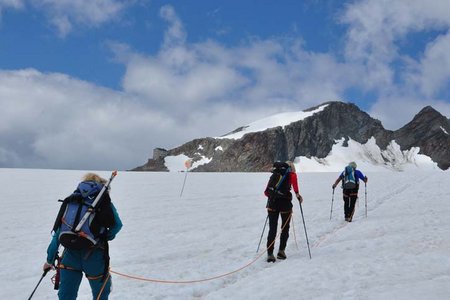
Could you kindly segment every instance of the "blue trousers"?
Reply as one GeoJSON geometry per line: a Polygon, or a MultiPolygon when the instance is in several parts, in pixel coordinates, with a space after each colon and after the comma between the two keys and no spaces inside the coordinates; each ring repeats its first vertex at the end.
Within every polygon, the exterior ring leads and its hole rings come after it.
{"type": "Polygon", "coordinates": [[[96,300],[103,286],[103,290],[99,299],[103,300],[107,300],[111,290],[111,278],[109,275],[106,284],[103,279],[103,275],[105,264],[104,251],[101,249],[95,249],[89,255],[88,250],[71,250],[65,249],[61,263],[65,267],[61,269],[60,276],[60,285],[58,294],[59,300],[76,300],[83,273],[88,278],[92,293],[93,299],[96,300]]]}

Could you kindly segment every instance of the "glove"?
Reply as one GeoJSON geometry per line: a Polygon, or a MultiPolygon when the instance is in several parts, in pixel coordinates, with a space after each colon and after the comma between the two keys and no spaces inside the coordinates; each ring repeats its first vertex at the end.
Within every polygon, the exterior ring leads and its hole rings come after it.
{"type": "Polygon", "coordinates": [[[296,197],[301,204],[303,201],[303,200],[302,196],[298,193],[297,192],[296,197]]]}
{"type": "Polygon", "coordinates": [[[334,190],[336,188],[336,184],[333,184],[332,187],[334,190]]]}
{"type": "Polygon", "coordinates": [[[53,270],[54,268],[54,266],[53,265],[46,262],[45,262],[43,266],[43,271],[53,270]]]}

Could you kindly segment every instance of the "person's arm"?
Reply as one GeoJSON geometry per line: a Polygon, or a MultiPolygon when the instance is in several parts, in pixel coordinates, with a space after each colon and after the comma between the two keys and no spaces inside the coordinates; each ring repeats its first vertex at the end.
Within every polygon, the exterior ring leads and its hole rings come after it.
{"type": "Polygon", "coordinates": [[[295,193],[297,199],[301,202],[303,201],[303,199],[299,192],[298,181],[297,174],[293,172],[290,172],[290,176],[289,177],[290,183],[292,186],[295,193]]]}
{"type": "Polygon", "coordinates": [[[357,177],[366,183],[367,183],[368,179],[367,176],[364,175],[361,171],[357,170],[356,169],[355,173],[357,177]]]}
{"type": "Polygon", "coordinates": [[[268,190],[268,187],[269,183],[266,187],[265,192],[264,190],[264,194],[266,197],[270,197],[268,190]]]}
{"type": "Polygon", "coordinates": [[[59,246],[58,235],[59,237],[59,229],[53,233],[52,239],[47,249],[47,256],[46,261],[43,266],[43,270],[46,270],[53,267],[54,262],[56,258],[57,253],[59,246]]]}
{"type": "Polygon", "coordinates": [[[336,187],[343,178],[343,174],[341,173],[339,177],[337,178],[335,182],[332,186],[333,189],[337,188],[336,187]]]}
{"type": "Polygon", "coordinates": [[[114,203],[111,203],[111,207],[113,212],[114,218],[115,221],[113,226],[108,230],[108,240],[113,240],[117,234],[121,229],[123,225],[123,224],[115,207],[113,204],[114,203]]]}

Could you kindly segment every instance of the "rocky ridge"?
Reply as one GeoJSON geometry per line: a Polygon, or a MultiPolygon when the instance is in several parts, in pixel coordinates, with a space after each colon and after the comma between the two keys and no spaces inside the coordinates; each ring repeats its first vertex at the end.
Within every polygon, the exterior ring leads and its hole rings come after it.
{"type": "Polygon", "coordinates": [[[424,108],[405,126],[395,131],[391,131],[384,128],[380,121],[373,118],[353,104],[340,102],[327,102],[319,106],[313,107],[304,112],[313,111],[320,107],[327,106],[310,116],[285,126],[280,126],[256,132],[250,132],[237,139],[226,138],[232,134],[244,130],[245,126],[241,127],[226,135],[219,138],[203,138],[195,139],[180,146],[169,150],[158,148],[154,150],[153,158],[149,159],[144,165],[137,167],[132,171],[168,171],[164,161],[168,157],[183,155],[190,158],[195,162],[208,157],[208,162],[195,167],[192,171],[233,172],[257,172],[269,170],[273,162],[277,160],[292,160],[300,156],[306,157],[325,158],[339,139],[345,138],[344,147],[349,139],[363,144],[373,137],[379,149],[386,149],[393,140],[400,146],[401,150],[406,150],[416,147],[420,148],[419,153],[430,157],[443,170],[450,168],[450,121],[430,106],[424,108]]]}

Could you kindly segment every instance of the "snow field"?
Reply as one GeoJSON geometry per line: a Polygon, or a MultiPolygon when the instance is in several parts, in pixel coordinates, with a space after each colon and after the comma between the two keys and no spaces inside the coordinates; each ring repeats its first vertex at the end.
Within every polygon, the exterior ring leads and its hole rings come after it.
{"type": "MultiPolygon", "coordinates": [[[[309,259],[299,207],[295,200],[293,218],[299,250],[295,246],[292,225],[286,253],[289,259],[271,264],[265,262],[264,256],[244,270],[224,278],[193,284],[166,284],[137,281],[113,275],[113,291],[109,299],[274,299],[283,297],[291,299],[447,299],[450,294],[450,232],[449,173],[440,171],[426,172],[421,171],[368,173],[368,219],[364,215],[364,185],[360,189],[358,206],[352,223],[343,222],[342,192],[336,188],[333,206],[333,219],[329,221],[332,193],[331,185],[339,174],[335,173],[299,173],[300,190],[304,198],[303,209],[313,260],[309,259]]],[[[209,278],[238,269],[253,260],[266,216],[263,192],[270,173],[189,173],[182,198],[180,193],[185,173],[142,173],[120,172],[112,185],[111,196],[124,223],[123,229],[111,244],[111,268],[116,271],[154,279],[173,280],[192,280],[209,278]]],[[[28,297],[40,277],[51,230],[59,205],[56,200],[73,192],[84,171],[0,169],[2,220],[0,252],[2,256],[0,263],[0,299],[23,299],[28,297]]],[[[50,272],[44,279],[33,299],[56,299],[56,294],[49,280],[50,272]]],[[[90,299],[90,288],[84,278],[79,294],[79,299],[90,299]]],[[[264,250],[267,234],[267,227],[260,250],[264,250]]],[[[108,177],[110,172],[98,172],[104,177],[108,177]]]]}

